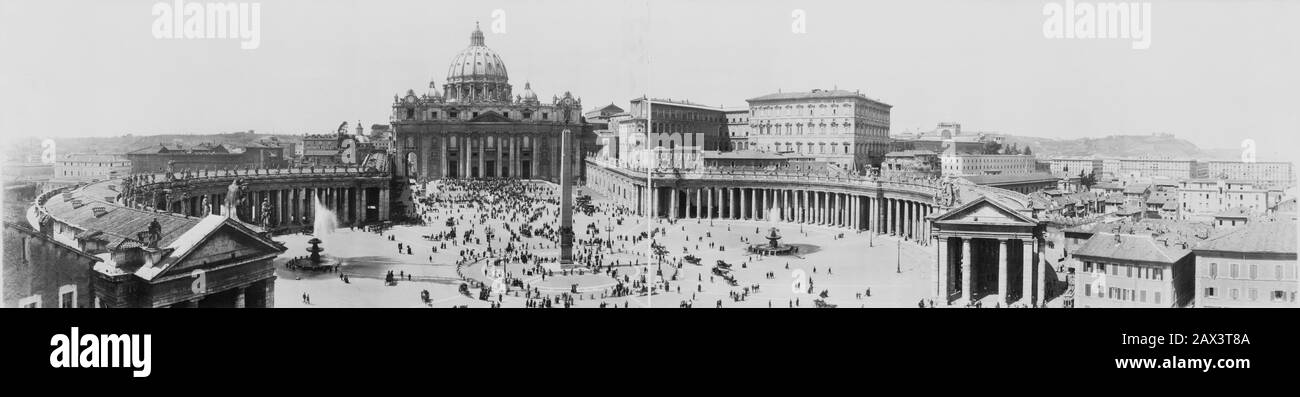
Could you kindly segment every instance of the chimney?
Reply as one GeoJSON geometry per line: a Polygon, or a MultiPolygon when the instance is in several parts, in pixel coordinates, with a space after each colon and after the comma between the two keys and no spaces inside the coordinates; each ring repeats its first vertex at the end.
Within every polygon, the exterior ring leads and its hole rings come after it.
{"type": "Polygon", "coordinates": [[[97,218],[101,217],[107,213],[107,211],[105,207],[93,207],[92,209],[94,213],[94,216],[97,218]]]}
{"type": "Polygon", "coordinates": [[[64,192],[62,195],[64,201],[66,202],[72,200],[73,195],[72,194],[71,192],[64,192]]]}
{"type": "Polygon", "coordinates": [[[72,204],[74,209],[76,209],[82,207],[84,204],[81,200],[77,199],[75,200],[73,200],[72,204]]]}
{"type": "Polygon", "coordinates": [[[1117,243],[1121,243],[1122,242],[1122,238],[1120,234],[1119,235],[1118,233],[1114,235],[1116,244],[1117,243]]]}

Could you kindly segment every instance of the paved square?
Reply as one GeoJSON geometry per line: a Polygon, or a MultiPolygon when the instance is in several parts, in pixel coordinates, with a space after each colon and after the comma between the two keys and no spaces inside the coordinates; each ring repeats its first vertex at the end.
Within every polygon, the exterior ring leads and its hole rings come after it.
{"type": "Polygon", "coordinates": [[[533,189],[526,195],[507,193],[505,189],[473,191],[444,182],[426,184],[426,191],[444,202],[421,207],[426,226],[400,225],[381,232],[344,229],[320,235],[325,254],[341,261],[339,273],[317,273],[291,270],[283,266],[292,256],[306,255],[308,235],[277,236],[290,251],[277,260],[277,307],[492,307],[526,307],[540,297],[552,299],[569,293],[571,307],[677,307],[687,304],[698,307],[760,307],[816,307],[815,302],[825,290],[825,303],[841,307],[916,307],[919,300],[930,297],[923,266],[935,263],[936,249],[888,237],[831,228],[756,221],[718,220],[655,220],[625,215],[609,201],[586,188],[577,191],[592,196],[593,214],[575,213],[576,258],[598,257],[603,265],[597,273],[585,268],[581,274],[565,275],[551,260],[558,256],[557,236],[551,233],[557,218],[556,185],[542,182],[509,182],[517,189],[533,189]],[[781,243],[800,246],[800,253],[788,256],[762,256],[747,254],[745,247],[763,242],[773,226],[782,237],[781,243]],[[730,264],[737,286],[732,286],[712,271],[719,260],[730,264]],[[477,299],[480,291],[501,276],[503,284],[512,284],[503,294],[499,283],[488,301],[477,299]],[[429,240],[426,236],[448,234],[448,218],[456,225],[456,239],[429,240]],[[666,252],[662,258],[652,254],[651,242],[662,245],[666,252]],[[620,285],[632,289],[629,296],[616,296],[620,285]],[[519,232],[526,223],[534,232],[530,238],[519,232]],[[397,277],[392,286],[384,281],[390,270],[397,277]],[[699,258],[698,265],[682,260],[687,254],[699,258]],[[518,261],[521,251],[531,256],[528,264],[518,261]],[[459,291],[461,283],[470,287],[468,297],[459,291]],[[489,230],[494,254],[487,256],[489,230]],[[429,291],[429,304],[423,302],[421,291],[429,291]],[[613,238],[603,246],[587,244],[613,238]]]}

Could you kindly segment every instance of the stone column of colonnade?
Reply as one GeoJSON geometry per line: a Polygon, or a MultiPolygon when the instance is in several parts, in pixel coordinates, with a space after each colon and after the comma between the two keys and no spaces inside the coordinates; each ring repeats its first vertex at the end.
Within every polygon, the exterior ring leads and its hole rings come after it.
{"type": "Polygon", "coordinates": [[[1010,248],[1009,244],[1011,240],[1004,238],[999,238],[997,247],[999,252],[998,269],[998,288],[999,300],[1004,303],[1010,303],[1008,281],[1008,268],[1009,266],[1008,255],[1010,248]]]}
{"type": "Polygon", "coordinates": [[[891,198],[885,198],[883,201],[882,210],[884,211],[885,223],[883,230],[884,234],[896,235],[896,231],[895,227],[896,219],[894,208],[895,208],[895,200],[891,198]]]}
{"type": "Polygon", "coordinates": [[[896,209],[897,203],[895,199],[886,198],[886,208],[885,208],[888,221],[886,231],[891,235],[897,235],[897,220],[896,209]]]}
{"type": "Polygon", "coordinates": [[[671,219],[678,219],[678,190],[673,187],[669,187],[668,189],[670,193],[669,202],[670,202],[668,218],[671,219]]]}
{"type": "Polygon", "coordinates": [[[822,201],[820,192],[816,191],[810,191],[811,197],[810,207],[811,211],[811,218],[809,223],[816,225],[821,223],[821,207],[822,201]]]}
{"type": "Polygon", "coordinates": [[[898,199],[891,199],[891,215],[893,220],[892,229],[892,234],[896,236],[901,236],[904,234],[902,212],[902,201],[898,199]]]}
{"type": "Polygon", "coordinates": [[[798,211],[797,222],[802,223],[808,223],[811,218],[811,211],[809,198],[811,197],[808,190],[799,189],[799,196],[796,205],[796,210],[798,211]]]}
{"type": "Polygon", "coordinates": [[[935,287],[932,291],[934,296],[939,297],[943,303],[947,304],[949,296],[948,280],[950,263],[949,262],[950,256],[948,238],[938,238],[938,266],[936,270],[936,280],[935,287]]]}
{"type": "MultiPolygon", "coordinates": [[[[850,193],[797,189],[730,187],[706,187],[684,188],[668,186],[649,189],[651,213],[671,219],[692,218],[702,219],[768,220],[843,228],[897,236],[929,246],[931,227],[928,218],[937,210],[929,202],[850,193]],[[775,214],[768,212],[775,209],[775,214]]],[[[593,172],[592,183],[604,184],[608,175],[593,172]]]]}
{"type": "Polygon", "coordinates": [[[1036,275],[1036,293],[1035,302],[1041,305],[1045,303],[1046,294],[1045,287],[1045,280],[1046,264],[1043,258],[1046,258],[1044,242],[1038,240],[1034,237],[1033,242],[1036,254],[1031,261],[1032,265],[1030,267],[1035,269],[1036,275]]]}
{"type": "Polygon", "coordinates": [[[904,218],[906,222],[906,231],[905,236],[910,240],[915,239],[917,223],[915,220],[916,208],[916,204],[909,200],[904,202],[904,218]]]}
{"type": "Polygon", "coordinates": [[[961,238],[961,260],[962,278],[961,282],[962,289],[962,293],[961,297],[963,302],[969,302],[971,297],[972,287],[973,287],[971,273],[972,264],[970,238],[961,238]]]}
{"type": "Polygon", "coordinates": [[[727,219],[734,219],[736,211],[734,210],[735,196],[735,192],[733,188],[723,188],[724,194],[723,200],[725,203],[726,213],[724,217],[727,219]]]}

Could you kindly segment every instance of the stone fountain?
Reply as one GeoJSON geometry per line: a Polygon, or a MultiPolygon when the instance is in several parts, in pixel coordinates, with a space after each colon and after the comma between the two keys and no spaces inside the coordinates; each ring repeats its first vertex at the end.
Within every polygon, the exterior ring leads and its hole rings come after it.
{"type": "Polygon", "coordinates": [[[778,241],[783,237],[779,235],[776,227],[771,227],[768,235],[764,237],[769,241],[765,244],[754,244],[747,248],[749,252],[761,255],[788,255],[795,252],[796,247],[786,244],[782,244],[778,241]]]}
{"type": "Polygon", "coordinates": [[[746,249],[751,253],[762,255],[789,255],[797,251],[797,247],[786,244],[782,244],[778,241],[783,237],[778,234],[777,226],[777,222],[783,218],[783,214],[780,208],[774,206],[768,210],[768,217],[771,226],[769,233],[765,238],[768,240],[768,244],[754,244],[746,249]]]}
{"type": "Polygon", "coordinates": [[[321,252],[325,250],[319,246],[322,242],[319,238],[314,237],[307,242],[311,245],[305,249],[309,252],[309,256],[291,259],[288,264],[288,268],[314,271],[323,270],[327,270],[338,267],[339,261],[331,257],[321,255],[321,252]]]}

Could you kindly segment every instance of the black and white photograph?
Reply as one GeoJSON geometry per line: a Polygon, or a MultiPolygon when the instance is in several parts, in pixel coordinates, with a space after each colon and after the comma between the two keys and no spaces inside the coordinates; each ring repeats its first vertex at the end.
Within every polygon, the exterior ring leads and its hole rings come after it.
{"type": "MultiPolygon", "coordinates": [[[[128,309],[85,326],[37,335],[42,355],[22,364],[53,369],[108,365],[84,340],[96,333],[147,333],[140,321],[167,323],[172,315],[150,309],[199,308],[221,322],[263,322],[263,336],[337,340],[342,335],[301,329],[286,317],[374,326],[368,335],[434,321],[439,327],[477,327],[445,316],[487,314],[496,328],[570,308],[564,317],[599,324],[618,310],[639,308],[654,322],[686,327],[700,318],[686,309],[717,309],[718,328],[801,309],[835,310],[835,322],[887,321],[925,327],[975,327],[982,317],[1009,334],[1031,325],[1049,353],[1069,356],[1064,340],[1085,339],[1107,349],[1075,362],[1081,372],[1136,374],[1142,368],[1186,375],[1254,371],[1249,354],[1289,347],[1259,335],[1280,331],[1297,314],[1297,145],[1300,144],[1300,1],[322,0],[0,0],[0,152],[3,154],[3,269],[0,273],[0,323],[17,324],[21,308],[80,310],[22,317],[29,324],[60,317],[56,330],[95,310],[128,309]],[[1131,316],[1120,325],[1085,330],[1069,326],[1071,319],[1131,316]],[[1211,321],[1209,316],[1241,316],[1279,329],[1211,321]],[[392,321],[344,320],[350,316],[381,316],[392,321]],[[1170,358],[1161,349],[1194,349],[1170,358]]],[[[757,332],[689,330],[726,341],[727,349],[774,349],[734,342],[732,334],[757,332]]],[[[1270,371],[1298,369],[1296,359],[1256,361],[1270,371]]],[[[546,338],[586,335],[594,327],[558,325],[567,331],[546,338]]],[[[801,315],[799,329],[838,328],[801,315]]],[[[920,341],[934,349],[970,342],[961,340],[920,341]]]]}

